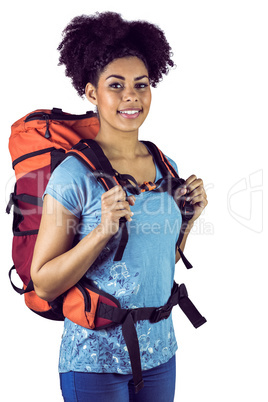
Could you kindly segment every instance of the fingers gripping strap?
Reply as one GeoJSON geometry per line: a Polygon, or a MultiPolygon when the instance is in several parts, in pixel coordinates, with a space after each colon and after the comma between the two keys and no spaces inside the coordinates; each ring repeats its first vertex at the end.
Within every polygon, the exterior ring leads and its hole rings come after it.
{"type": "MultiPolygon", "coordinates": [[[[168,191],[174,197],[176,191],[185,181],[179,177],[176,171],[161,151],[156,145],[149,141],[142,141],[147,147],[150,151],[154,158],[164,178],[166,178],[161,184],[161,185],[157,191],[168,191]]],[[[189,219],[191,219],[193,214],[193,207],[188,203],[184,202],[179,202],[178,206],[181,212],[183,224],[182,225],[182,229],[185,222],[186,222],[186,226],[189,219]]],[[[192,266],[186,258],[179,247],[183,237],[184,233],[181,228],[177,245],[178,250],[180,254],[182,260],[187,268],[192,268],[192,266]]],[[[178,202],[175,200],[176,204],[178,202]]]]}
{"type": "MultiPolygon", "coordinates": [[[[104,188],[105,191],[107,191],[115,186],[119,184],[114,171],[109,161],[105,155],[101,148],[96,141],[88,139],[89,140],[82,140],[74,146],[72,150],[67,153],[67,155],[73,155],[77,157],[88,166],[93,173],[96,178],[101,184],[104,188]]],[[[119,233],[121,236],[119,243],[119,245],[114,258],[114,261],[121,261],[126,245],[128,241],[128,231],[125,218],[120,219],[119,233]]]]}

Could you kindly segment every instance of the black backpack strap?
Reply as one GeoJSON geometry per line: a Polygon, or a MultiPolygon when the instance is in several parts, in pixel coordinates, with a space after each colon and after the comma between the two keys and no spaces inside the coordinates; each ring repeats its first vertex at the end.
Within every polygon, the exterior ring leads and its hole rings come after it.
{"type": "Polygon", "coordinates": [[[165,156],[157,146],[153,143],[149,141],[142,141],[149,150],[158,166],[163,177],[165,177],[168,175],[175,178],[179,178],[179,177],[176,171],[173,167],[169,162],[165,156]]]}
{"type": "Polygon", "coordinates": [[[26,293],[28,293],[34,290],[34,288],[32,280],[31,279],[26,288],[20,288],[16,286],[13,282],[11,277],[12,275],[12,271],[16,270],[15,265],[13,265],[9,271],[8,275],[9,275],[10,282],[13,288],[18,294],[22,295],[26,293]]]}
{"type": "Polygon", "coordinates": [[[143,388],[143,384],[141,364],[139,343],[135,326],[136,322],[143,320],[148,320],[153,324],[169,317],[173,307],[177,305],[177,303],[195,328],[197,328],[204,324],[206,320],[191,301],[188,296],[186,288],[184,284],[178,285],[175,281],[171,293],[171,294],[166,304],[160,307],[145,307],[133,309],[124,309],[110,306],[100,303],[98,308],[97,315],[102,318],[105,318],[117,324],[122,324],[122,331],[130,357],[133,376],[134,385],[136,393],[143,388]]]}
{"type": "MultiPolygon", "coordinates": [[[[115,186],[120,184],[117,179],[117,175],[110,163],[108,159],[105,155],[102,149],[95,140],[89,139],[83,139],[70,150],[66,153],[66,157],[72,155],[79,159],[89,168],[96,178],[98,182],[102,185],[105,191],[109,190],[115,186]]],[[[120,218],[119,223],[119,235],[121,236],[120,241],[113,261],[119,261],[122,259],[124,251],[128,241],[128,233],[127,222],[125,218],[120,218]]]]}
{"type": "Polygon", "coordinates": [[[187,269],[192,268],[192,266],[185,256],[180,247],[183,237],[189,221],[192,217],[193,213],[193,207],[190,203],[186,202],[185,196],[180,199],[178,203],[175,198],[176,190],[185,183],[185,180],[179,177],[178,173],[176,171],[162,152],[155,144],[149,141],[142,141],[146,146],[149,150],[153,157],[164,179],[160,185],[160,187],[153,191],[168,191],[173,197],[179,208],[181,212],[182,218],[182,223],[179,235],[176,246],[183,262],[187,269]]]}
{"type": "Polygon", "coordinates": [[[120,183],[116,179],[114,171],[109,161],[106,157],[101,148],[95,141],[90,139],[79,141],[71,150],[66,153],[66,157],[72,155],[76,157],[82,161],[91,171],[103,187],[105,191],[107,191],[120,183]]]}

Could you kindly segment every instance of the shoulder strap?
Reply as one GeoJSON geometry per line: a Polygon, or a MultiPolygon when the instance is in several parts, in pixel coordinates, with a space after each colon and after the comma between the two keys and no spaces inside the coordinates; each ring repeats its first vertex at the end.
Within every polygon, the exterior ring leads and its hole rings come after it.
{"type": "Polygon", "coordinates": [[[83,139],[73,146],[71,150],[66,152],[66,157],[72,155],[76,157],[84,163],[91,171],[104,188],[106,192],[107,191],[120,183],[117,180],[113,169],[108,159],[97,142],[91,139],[83,139]]]}
{"type": "MultiPolygon", "coordinates": [[[[103,187],[105,191],[107,191],[119,184],[114,171],[108,159],[105,155],[102,149],[95,140],[89,139],[83,139],[70,150],[66,154],[66,156],[72,155],[76,157],[84,163],[91,171],[103,187]]],[[[113,261],[119,261],[121,260],[126,246],[128,241],[128,231],[126,222],[126,218],[121,218],[119,222],[119,231],[121,236],[120,241],[113,261]]]]}
{"type": "MultiPolygon", "coordinates": [[[[73,155],[79,159],[92,171],[96,178],[101,184],[106,192],[107,191],[115,186],[120,184],[117,179],[116,174],[109,161],[102,149],[95,140],[89,139],[82,139],[79,143],[74,146],[70,151],[66,152],[66,156],[73,155]]],[[[176,189],[182,185],[185,181],[179,177],[176,171],[165,156],[156,145],[149,141],[142,141],[147,147],[151,153],[156,163],[159,168],[164,179],[168,179],[165,184],[162,185],[162,191],[170,190],[173,197],[174,197],[176,189]],[[170,187],[169,185],[169,180],[173,181],[170,187]]],[[[182,217],[182,223],[176,247],[177,248],[184,263],[187,268],[192,268],[192,266],[186,258],[180,247],[181,243],[187,223],[191,216],[193,209],[191,205],[182,199],[178,205],[181,211],[182,217]]],[[[120,222],[121,239],[115,256],[113,261],[118,261],[122,259],[123,253],[128,240],[128,232],[125,219],[123,217],[120,222]]]]}
{"type": "MultiPolygon", "coordinates": [[[[178,174],[161,150],[153,143],[149,141],[142,141],[147,147],[151,153],[156,163],[157,164],[164,179],[166,178],[168,180],[161,185],[166,191],[170,191],[173,198],[177,189],[184,184],[185,180],[180,178],[178,174]]],[[[193,208],[191,204],[187,202],[183,196],[178,203],[177,200],[175,200],[181,212],[182,218],[182,223],[178,239],[176,246],[180,254],[181,258],[187,269],[192,268],[192,266],[185,256],[180,247],[188,222],[191,218],[193,213],[193,208]]]]}
{"type": "Polygon", "coordinates": [[[144,143],[151,153],[154,159],[160,170],[160,171],[164,178],[168,175],[175,178],[179,178],[179,177],[176,171],[165,156],[157,146],[153,143],[149,141],[141,141],[144,143]]]}

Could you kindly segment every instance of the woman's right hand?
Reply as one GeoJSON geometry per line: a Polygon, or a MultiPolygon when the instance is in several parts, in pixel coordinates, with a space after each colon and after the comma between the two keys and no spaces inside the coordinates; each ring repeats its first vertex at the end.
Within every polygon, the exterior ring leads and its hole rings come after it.
{"type": "Polygon", "coordinates": [[[79,223],[79,219],[73,215],[60,203],[48,194],[44,197],[43,213],[38,235],[35,246],[31,269],[31,275],[37,295],[43,299],[49,301],[53,300],[76,284],[87,271],[99,255],[109,240],[119,230],[119,218],[124,217],[130,222],[132,213],[129,207],[135,203],[135,196],[127,197],[121,186],[117,186],[103,194],[101,202],[102,217],[100,225],[88,234],[73,247],[73,242],[76,230],[75,229],[79,223]]]}
{"type": "Polygon", "coordinates": [[[116,234],[119,228],[119,222],[120,218],[125,217],[127,221],[132,221],[133,212],[131,212],[130,206],[133,206],[135,203],[135,197],[131,196],[127,197],[125,192],[119,184],[103,194],[101,198],[101,222],[100,227],[104,234],[112,237],[112,236],[116,234]]]}

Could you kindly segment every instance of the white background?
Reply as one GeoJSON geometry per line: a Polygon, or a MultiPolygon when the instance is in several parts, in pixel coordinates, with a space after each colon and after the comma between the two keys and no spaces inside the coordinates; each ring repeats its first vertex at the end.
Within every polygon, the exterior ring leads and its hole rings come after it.
{"type": "Polygon", "coordinates": [[[8,147],[11,123],[37,108],[61,107],[66,112],[83,113],[91,107],[86,100],[79,98],[64,74],[64,68],[57,66],[58,55],[56,49],[61,39],[61,31],[74,16],[108,10],[120,12],[126,19],[144,19],[157,24],[164,30],[173,50],[177,68],[170,73],[153,93],[153,101],[150,115],[141,130],[141,138],[154,141],[168,155],[176,161],[181,176],[186,178],[193,172],[204,179],[210,204],[190,237],[186,249],[188,258],[196,268],[187,272],[179,262],[175,279],[187,284],[192,299],[209,322],[196,331],[177,307],[173,315],[179,347],[177,355],[177,381],[175,401],[192,402],[200,401],[213,402],[255,401],[264,402],[268,401],[267,380],[267,225],[264,221],[266,216],[267,141],[268,69],[267,45],[268,31],[267,1],[229,0],[222,1],[202,0],[152,2],[136,1],[52,1],[38,2],[27,0],[5,2],[1,7],[1,171],[1,308],[1,393],[7,402],[19,400],[23,395],[28,402],[61,402],[57,371],[58,355],[62,324],[41,319],[26,308],[21,297],[16,294],[10,286],[7,274],[11,265],[12,217],[5,214],[5,206],[14,181],[8,147]]]}

